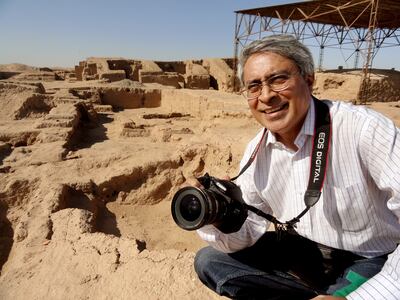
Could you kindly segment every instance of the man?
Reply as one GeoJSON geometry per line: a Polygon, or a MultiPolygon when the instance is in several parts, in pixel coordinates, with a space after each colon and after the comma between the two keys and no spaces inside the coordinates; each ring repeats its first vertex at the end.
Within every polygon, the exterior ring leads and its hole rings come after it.
{"type": "Polygon", "coordinates": [[[219,294],[239,299],[400,299],[400,250],[398,246],[400,239],[400,132],[391,121],[380,114],[361,106],[354,106],[348,103],[316,100],[311,96],[314,79],[313,59],[308,49],[294,38],[287,35],[276,35],[253,42],[243,50],[239,63],[239,73],[250,110],[263,129],[247,146],[241,165],[251,164],[237,180],[242,192],[244,201],[265,213],[276,216],[276,231],[266,231],[270,224],[266,219],[251,212],[239,231],[225,234],[212,225],[207,225],[198,230],[199,235],[212,246],[199,250],[195,260],[195,269],[201,281],[219,294]],[[309,196],[305,194],[309,182],[319,181],[323,192],[313,200],[309,210],[305,209],[309,196]],[[321,118],[324,106],[330,123],[328,132],[319,132],[315,121],[321,118]],[[327,148],[325,174],[318,169],[325,166],[318,149],[327,148]]]}

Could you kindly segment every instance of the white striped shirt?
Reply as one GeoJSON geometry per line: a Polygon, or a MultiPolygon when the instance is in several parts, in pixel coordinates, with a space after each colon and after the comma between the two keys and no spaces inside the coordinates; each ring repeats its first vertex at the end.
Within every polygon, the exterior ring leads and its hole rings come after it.
{"type": "MultiPolygon", "coordinates": [[[[320,201],[303,216],[297,226],[297,231],[300,235],[327,246],[347,250],[359,255],[370,258],[392,252],[380,273],[370,279],[355,291],[348,295],[346,299],[400,299],[400,247],[396,246],[400,243],[400,131],[391,120],[376,112],[367,108],[342,102],[324,101],[329,105],[332,122],[332,138],[327,172],[320,201]]],[[[287,221],[298,215],[305,208],[304,197],[308,182],[315,114],[313,100],[301,130],[295,141],[298,151],[290,150],[276,140],[275,136],[269,132],[266,140],[261,146],[254,163],[238,178],[237,183],[241,188],[244,200],[255,207],[273,215],[283,222],[287,221]]],[[[217,249],[224,252],[234,252],[254,244],[265,232],[269,226],[268,221],[250,212],[249,216],[240,230],[231,234],[223,234],[213,226],[208,225],[198,230],[200,237],[217,249]]],[[[241,163],[241,167],[246,163],[262,135],[262,130],[248,145],[241,163]]]]}

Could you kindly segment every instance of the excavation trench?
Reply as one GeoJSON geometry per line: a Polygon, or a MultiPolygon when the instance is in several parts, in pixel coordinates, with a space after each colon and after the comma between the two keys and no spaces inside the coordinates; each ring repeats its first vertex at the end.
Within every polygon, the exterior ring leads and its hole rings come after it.
{"type": "MultiPolygon", "coordinates": [[[[6,167],[12,167],[13,172],[20,171],[17,159],[35,157],[47,172],[51,166],[65,167],[65,171],[51,170],[51,179],[44,173],[38,173],[40,183],[48,181],[53,185],[16,181],[7,190],[6,200],[0,208],[0,253],[0,269],[8,261],[13,248],[36,242],[40,243],[60,239],[63,231],[74,230],[67,226],[60,231],[60,221],[55,214],[64,209],[65,216],[77,209],[91,214],[81,214],[90,224],[88,234],[98,232],[131,240],[136,244],[139,251],[175,249],[182,251],[195,251],[206,244],[192,231],[185,231],[177,226],[172,219],[170,206],[173,195],[189,176],[199,176],[209,171],[216,176],[226,174],[238,161],[232,162],[231,144],[238,136],[231,137],[223,130],[217,132],[208,119],[202,120],[197,119],[199,111],[208,118],[212,115],[211,104],[203,98],[195,105],[196,101],[186,101],[190,95],[185,92],[177,94],[175,90],[169,90],[163,95],[166,105],[161,105],[161,91],[157,89],[114,88],[91,91],[81,90],[73,92],[71,98],[54,98],[54,103],[49,102],[47,96],[23,102],[17,111],[25,134],[17,133],[13,135],[15,129],[4,135],[0,156],[0,161],[7,163],[6,167]],[[113,109],[94,113],[98,102],[113,109]],[[25,130],[25,122],[32,121],[36,127],[32,133],[25,130]],[[67,155],[54,158],[50,157],[58,149],[67,155]],[[54,204],[49,216],[47,209],[54,204]],[[222,136],[221,141],[215,136],[222,136]],[[58,185],[62,187],[59,193],[58,185]],[[210,139],[203,137],[209,135],[210,139]]],[[[237,126],[246,119],[240,118],[229,126],[237,126]]],[[[204,97],[194,91],[196,97],[204,97]]],[[[217,101],[212,104],[217,106],[221,104],[217,101]]],[[[21,171],[22,177],[29,176],[21,171]]]]}
{"type": "Polygon", "coordinates": [[[119,237],[128,238],[136,242],[140,250],[160,250],[171,249],[195,251],[206,244],[198,238],[197,233],[183,230],[174,223],[171,214],[171,200],[174,194],[185,180],[183,173],[196,168],[201,175],[207,157],[207,153],[189,151],[183,157],[155,163],[133,169],[130,173],[126,173],[115,176],[101,183],[88,188],[89,184],[85,185],[85,189],[69,186],[65,188],[62,198],[60,209],[73,208],[83,209],[92,212],[94,216],[93,225],[93,232],[101,232],[119,237]]]}

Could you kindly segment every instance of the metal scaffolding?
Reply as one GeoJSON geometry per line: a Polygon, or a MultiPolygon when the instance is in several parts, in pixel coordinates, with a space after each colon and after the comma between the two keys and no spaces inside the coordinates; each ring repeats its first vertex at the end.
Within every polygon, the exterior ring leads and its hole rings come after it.
{"type": "Polygon", "coordinates": [[[314,0],[283,5],[273,6],[236,11],[236,19],[234,45],[235,70],[240,49],[252,41],[267,35],[278,34],[291,34],[306,45],[318,45],[319,53],[317,69],[322,70],[325,51],[329,48],[336,48],[351,52],[347,60],[354,55],[354,67],[357,68],[361,56],[363,62],[361,83],[359,89],[357,102],[363,103],[367,102],[370,79],[370,73],[374,58],[380,49],[389,47],[400,46],[400,0],[314,0]]]}

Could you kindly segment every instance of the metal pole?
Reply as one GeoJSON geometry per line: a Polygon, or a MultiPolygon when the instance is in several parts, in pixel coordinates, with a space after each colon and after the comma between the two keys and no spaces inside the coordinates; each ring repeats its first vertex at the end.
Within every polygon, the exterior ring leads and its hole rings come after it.
{"type": "Polygon", "coordinates": [[[355,52],[354,68],[355,69],[359,68],[358,67],[359,61],[360,52],[359,49],[356,49],[355,52]]]}
{"type": "Polygon", "coordinates": [[[238,53],[239,40],[238,36],[239,32],[238,23],[238,13],[236,13],[235,22],[234,44],[234,50],[233,69],[233,79],[232,77],[233,82],[232,87],[233,85],[233,91],[235,92],[239,87],[235,86],[237,85],[237,71],[238,53]]]}
{"type": "Polygon", "coordinates": [[[318,71],[322,71],[323,58],[324,54],[324,47],[322,44],[320,47],[319,57],[318,70],[318,71]]]}
{"type": "Polygon", "coordinates": [[[359,91],[358,96],[360,104],[365,104],[367,101],[370,85],[370,74],[372,66],[372,62],[373,54],[375,47],[374,36],[376,27],[377,19],[377,13],[379,4],[379,0],[371,0],[371,9],[370,14],[369,25],[367,35],[367,40],[368,46],[366,59],[363,68],[363,73],[359,91]]]}

